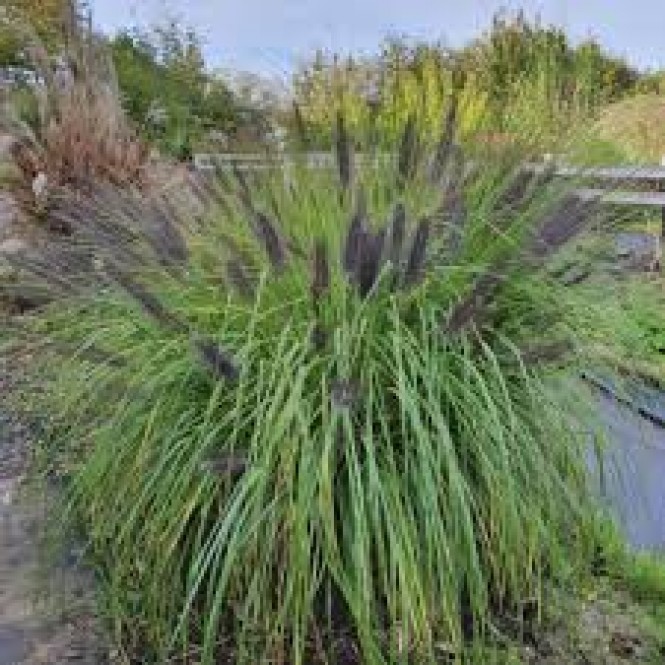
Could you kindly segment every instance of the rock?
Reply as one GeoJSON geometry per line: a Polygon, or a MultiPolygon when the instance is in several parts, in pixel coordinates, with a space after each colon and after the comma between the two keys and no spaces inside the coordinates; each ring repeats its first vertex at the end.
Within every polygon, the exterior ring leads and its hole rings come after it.
{"type": "Polygon", "coordinates": [[[26,242],[19,238],[8,238],[0,243],[0,254],[9,255],[14,255],[25,251],[29,248],[26,242]]]}
{"type": "Polygon", "coordinates": [[[641,640],[637,637],[633,635],[617,631],[614,631],[610,638],[609,648],[611,653],[623,659],[633,658],[638,652],[641,645],[641,640]]]}
{"type": "Polygon", "coordinates": [[[4,160],[10,158],[12,153],[12,149],[16,142],[15,138],[9,134],[0,134],[0,159],[4,160]]]}
{"type": "Polygon", "coordinates": [[[8,231],[17,221],[20,216],[20,209],[16,200],[8,193],[4,192],[0,192],[0,238],[6,237],[8,231]]]}
{"type": "Polygon", "coordinates": [[[14,491],[15,489],[13,480],[0,480],[0,505],[5,506],[9,506],[13,503],[14,497],[14,491]]]}
{"type": "Polygon", "coordinates": [[[44,209],[48,203],[49,189],[49,184],[47,175],[42,171],[40,171],[33,180],[32,185],[32,189],[36,204],[38,209],[44,209]]]}
{"type": "Polygon", "coordinates": [[[651,271],[659,270],[662,257],[662,250],[660,236],[650,233],[626,233],[618,233],[615,240],[617,257],[628,269],[651,271]]]}

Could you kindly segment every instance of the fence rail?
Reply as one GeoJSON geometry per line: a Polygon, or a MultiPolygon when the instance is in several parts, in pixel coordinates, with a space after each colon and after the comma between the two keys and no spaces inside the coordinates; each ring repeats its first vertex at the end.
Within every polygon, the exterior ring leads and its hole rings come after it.
{"type": "MultiPolygon", "coordinates": [[[[251,170],[260,170],[283,167],[296,163],[301,163],[312,168],[333,168],[336,163],[335,156],[329,152],[310,152],[296,155],[269,153],[262,154],[252,153],[200,153],[194,155],[194,167],[199,170],[213,170],[217,168],[236,168],[251,170]]],[[[372,160],[376,162],[392,159],[394,156],[389,153],[382,153],[372,156],[372,160]]],[[[366,154],[356,153],[354,157],[356,163],[361,165],[370,159],[366,154]]]]}
{"type": "MultiPolygon", "coordinates": [[[[202,153],[194,155],[194,166],[200,170],[213,170],[217,168],[228,168],[237,167],[243,169],[260,170],[283,167],[297,160],[289,155],[267,153],[263,154],[249,153],[223,153],[217,154],[202,153]]],[[[311,152],[297,157],[308,166],[316,168],[334,167],[334,156],[326,152],[311,152]]]]}
{"type": "MultiPolygon", "coordinates": [[[[621,182],[648,183],[660,184],[665,181],[665,166],[650,166],[632,165],[588,168],[560,165],[553,168],[553,172],[556,176],[584,180],[593,180],[621,182]]],[[[552,168],[546,164],[528,164],[527,167],[535,172],[543,173],[552,168]]]]}
{"type": "MultiPolygon", "coordinates": [[[[665,166],[650,166],[630,165],[588,168],[563,165],[553,166],[547,163],[526,164],[527,169],[535,173],[544,173],[551,170],[557,177],[596,183],[594,187],[578,187],[575,191],[579,197],[585,200],[598,200],[602,204],[651,208],[660,208],[662,212],[661,236],[665,239],[665,166]],[[648,191],[618,189],[618,185],[629,185],[633,187],[642,187],[648,191]]],[[[256,171],[284,168],[300,161],[310,168],[332,168],[335,164],[335,157],[330,152],[312,152],[296,157],[285,154],[228,153],[210,154],[201,153],[194,156],[194,165],[197,170],[207,170],[235,168],[256,171]]],[[[360,153],[355,159],[360,165],[368,159],[360,153]]],[[[388,153],[377,156],[379,160],[394,158],[388,153]]]]}
{"type": "MultiPolygon", "coordinates": [[[[579,181],[593,181],[605,186],[592,188],[586,187],[579,188],[575,191],[579,197],[588,200],[595,200],[608,205],[628,206],[661,209],[661,238],[665,239],[665,166],[649,166],[630,165],[620,166],[589,168],[583,168],[567,166],[556,166],[553,171],[555,176],[566,178],[573,178],[579,181]],[[648,191],[619,189],[619,186],[626,185],[642,187],[648,191]]],[[[545,172],[549,165],[530,165],[536,172],[545,172]]]]}

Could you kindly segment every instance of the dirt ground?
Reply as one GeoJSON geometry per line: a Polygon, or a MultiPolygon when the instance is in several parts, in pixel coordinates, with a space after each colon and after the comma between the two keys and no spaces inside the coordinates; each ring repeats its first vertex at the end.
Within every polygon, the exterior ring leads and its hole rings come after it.
{"type": "Polygon", "coordinates": [[[102,665],[109,662],[109,651],[101,635],[100,622],[95,619],[94,589],[91,574],[80,565],[78,552],[73,547],[57,554],[46,549],[47,520],[54,497],[54,492],[27,482],[31,442],[28,430],[15,419],[2,397],[8,393],[11,370],[6,360],[0,357],[0,665],[102,665]]]}
{"type": "Polygon", "coordinates": [[[655,618],[625,592],[606,580],[598,579],[596,588],[588,592],[586,599],[560,599],[554,613],[560,615],[552,619],[538,632],[529,645],[520,648],[522,663],[530,665],[662,665],[665,661],[665,626],[658,626],[655,618]]]}

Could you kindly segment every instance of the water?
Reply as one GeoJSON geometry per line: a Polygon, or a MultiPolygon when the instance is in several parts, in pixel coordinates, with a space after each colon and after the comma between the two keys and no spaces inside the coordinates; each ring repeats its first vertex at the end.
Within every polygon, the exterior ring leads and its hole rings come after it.
{"type": "Polygon", "coordinates": [[[628,541],[635,549],[665,552],[665,429],[640,415],[635,409],[621,404],[609,396],[599,393],[597,398],[600,423],[607,436],[608,444],[601,467],[594,458],[589,460],[594,477],[599,478],[599,489],[603,499],[616,517],[628,541]]]}

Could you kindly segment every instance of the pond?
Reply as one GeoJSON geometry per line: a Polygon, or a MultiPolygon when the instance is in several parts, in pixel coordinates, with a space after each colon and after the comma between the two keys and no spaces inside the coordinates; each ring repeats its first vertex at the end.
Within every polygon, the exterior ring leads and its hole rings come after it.
{"type": "MultiPolygon", "coordinates": [[[[633,407],[622,404],[607,394],[599,393],[597,399],[601,426],[607,436],[608,445],[601,464],[590,454],[590,465],[598,481],[598,489],[604,502],[615,516],[630,544],[636,549],[665,552],[665,428],[641,414],[633,407]]],[[[660,405],[665,404],[664,396],[660,405]]]]}

